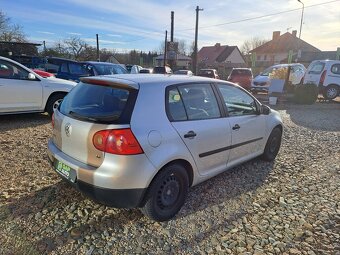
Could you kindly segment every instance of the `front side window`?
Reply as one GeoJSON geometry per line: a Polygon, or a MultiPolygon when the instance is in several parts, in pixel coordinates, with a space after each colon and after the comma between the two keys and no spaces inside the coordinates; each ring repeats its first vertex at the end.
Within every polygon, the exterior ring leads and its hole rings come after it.
{"type": "Polygon", "coordinates": [[[256,103],[254,99],[252,97],[242,90],[233,86],[231,86],[223,84],[219,84],[218,87],[223,97],[224,102],[227,108],[230,117],[231,116],[235,116],[252,115],[257,113],[256,103]]]}
{"type": "Polygon", "coordinates": [[[193,85],[183,85],[178,87],[179,92],[184,104],[185,109],[187,114],[188,120],[195,120],[206,119],[219,118],[221,115],[219,109],[218,104],[213,91],[209,84],[197,84],[193,85]]]}
{"type": "Polygon", "coordinates": [[[321,74],[322,70],[323,71],[325,64],[321,62],[317,62],[313,64],[310,69],[309,74],[321,74]]]}
{"type": "Polygon", "coordinates": [[[333,66],[332,64],[331,71],[332,73],[336,74],[340,74],[340,64],[334,64],[333,66]]]}
{"type": "Polygon", "coordinates": [[[3,60],[0,60],[0,78],[11,79],[27,80],[29,72],[14,64],[3,60]]]}
{"type": "Polygon", "coordinates": [[[80,75],[87,75],[88,73],[86,69],[81,65],[72,63],[69,63],[69,69],[71,74],[80,75]]]}

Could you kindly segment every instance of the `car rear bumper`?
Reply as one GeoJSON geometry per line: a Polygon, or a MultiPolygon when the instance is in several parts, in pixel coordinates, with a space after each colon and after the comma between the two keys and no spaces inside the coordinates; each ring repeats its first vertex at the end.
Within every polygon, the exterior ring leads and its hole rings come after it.
{"type": "MultiPolygon", "coordinates": [[[[87,165],[72,158],[65,154],[56,147],[52,141],[49,141],[47,154],[50,162],[53,168],[58,175],[72,186],[87,196],[100,203],[117,208],[133,208],[142,206],[143,199],[149,183],[149,179],[152,179],[151,174],[154,173],[154,167],[149,166],[149,162],[143,163],[141,159],[138,163],[140,168],[131,169],[131,167],[135,167],[136,162],[131,165],[127,164],[122,167],[122,171],[117,172],[117,171],[104,161],[103,166],[97,168],[87,165]],[[73,182],[55,170],[55,166],[54,165],[56,161],[64,163],[72,169],[76,171],[76,177],[73,182]],[[145,175],[145,170],[149,170],[150,176],[145,175]],[[142,184],[138,185],[137,186],[136,181],[142,184]],[[128,182],[125,180],[127,179],[131,180],[128,182]]],[[[136,158],[141,158],[141,154],[140,156],[136,158]]]]}

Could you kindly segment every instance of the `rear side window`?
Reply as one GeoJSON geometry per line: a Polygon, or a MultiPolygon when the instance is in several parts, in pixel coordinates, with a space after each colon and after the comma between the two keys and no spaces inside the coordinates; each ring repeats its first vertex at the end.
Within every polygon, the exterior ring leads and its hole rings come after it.
{"type": "Polygon", "coordinates": [[[101,123],[116,124],[128,124],[130,120],[131,114],[136,96],[137,92],[107,86],[95,85],[80,82],[74,89],[72,89],[64,99],[59,109],[62,114],[78,119],[101,123]]]}
{"type": "Polygon", "coordinates": [[[323,71],[325,64],[325,63],[320,62],[316,62],[315,63],[314,62],[310,68],[309,73],[310,74],[321,74],[322,70],[323,71]]]}
{"type": "Polygon", "coordinates": [[[72,74],[80,75],[84,75],[88,74],[87,70],[81,65],[72,63],[69,63],[69,67],[71,75],[72,74]]]}
{"type": "Polygon", "coordinates": [[[170,119],[174,121],[193,120],[197,120],[217,118],[221,117],[221,116],[217,101],[213,91],[209,84],[191,84],[189,85],[182,85],[176,88],[169,90],[168,95],[168,105],[167,107],[170,119]]]}
{"type": "Polygon", "coordinates": [[[332,73],[336,74],[340,74],[340,64],[334,64],[333,66],[332,64],[331,71],[332,73]]]}

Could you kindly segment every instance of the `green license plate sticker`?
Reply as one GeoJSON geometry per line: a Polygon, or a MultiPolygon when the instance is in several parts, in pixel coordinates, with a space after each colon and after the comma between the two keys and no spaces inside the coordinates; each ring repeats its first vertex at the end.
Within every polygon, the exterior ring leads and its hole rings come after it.
{"type": "Polygon", "coordinates": [[[55,170],[61,175],[72,182],[75,182],[76,178],[76,171],[67,165],[57,160],[56,159],[54,166],[55,170]]]}

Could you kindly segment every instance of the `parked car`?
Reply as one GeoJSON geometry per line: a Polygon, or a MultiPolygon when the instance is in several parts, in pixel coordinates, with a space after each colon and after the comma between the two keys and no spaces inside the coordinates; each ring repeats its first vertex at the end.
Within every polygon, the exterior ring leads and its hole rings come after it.
{"type": "Polygon", "coordinates": [[[217,69],[200,69],[199,74],[198,72],[198,76],[207,77],[209,78],[220,79],[218,74],[216,70],[217,69]]]}
{"type": "Polygon", "coordinates": [[[251,82],[253,78],[252,70],[249,68],[233,68],[227,80],[231,82],[235,83],[248,90],[250,90],[251,86],[251,82]]]}
{"type": "Polygon", "coordinates": [[[44,78],[52,77],[56,77],[55,76],[53,73],[48,72],[38,69],[32,69],[33,72],[39,75],[44,78]]]}
{"type": "Polygon", "coordinates": [[[139,73],[142,73],[147,74],[145,73],[149,74],[152,74],[153,73],[153,69],[151,68],[144,68],[140,70],[139,73]]]}
{"type": "Polygon", "coordinates": [[[36,112],[47,112],[52,115],[54,109],[57,107],[64,97],[76,84],[73,82],[59,79],[52,77],[48,78],[44,78],[33,72],[33,71],[17,62],[7,58],[0,57],[0,115],[5,114],[36,112]]]}
{"type": "Polygon", "coordinates": [[[287,73],[289,67],[291,68],[289,80],[290,81],[292,85],[296,85],[301,84],[303,78],[306,71],[306,69],[302,64],[297,63],[293,64],[280,64],[272,66],[266,69],[252,80],[251,89],[254,92],[262,91],[267,92],[271,83],[271,75],[276,72],[280,71],[280,70],[285,72],[283,73],[287,73]]]}
{"type": "Polygon", "coordinates": [[[143,69],[143,67],[138,65],[137,65],[133,65],[130,70],[131,71],[127,73],[133,74],[137,74],[141,72],[139,71],[143,69]]]}
{"type": "Polygon", "coordinates": [[[174,72],[174,74],[179,75],[187,75],[192,76],[193,74],[191,70],[178,70],[174,72]]]}
{"type": "Polygon", "coordinates": [[[175,216],[184,203],[189,188],[243,162],[259,156],[268,161],[274,160],[279,150],[283,126],[279,114],[263,104],[239,86],[229,82],[193,76],[170,75],[125,75],[93,77],[84,78],[65,98],[54,114],[53,134],[48,143],[48,155],[54,169],[59,175],[88,196],[102,203],[116,207],[140,207],[143,213],[152,219],[159,221],[165,221],[175,216]]]}
{"type": "Polygon", "coordinates": [[[86,77],[91,75],[91,74],[90,70],[85,67],[84,64],[76,61],[68,60],[63,60],[58,69],[58,71],[56,75],[57,78],[79,82],[81,77],[86,77]]]}
{"type": "Polygon", "coordinates": [[[171,74],[173,73],[171,68],[167,66],[157,66],[153,68],[153,73],[156,74],[171,74]]]}
{"type": "Polygon", "coordinates": [[[126,74],[128,73],[126,69],[119,64],[115,64],[106,62],[100,62],[89,61],[81,63],[85,68],[89,74],[89,76],[107,75],[120,74],[126,74]]]}
{"type": "Polygon", "coordinates": [[[312,83],[318,86],[320,91],[326,99],[335,99],[340,93],[340,60],[315,60],[310,64],[304,77],[304,84],[312,83]]]}

